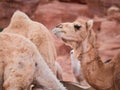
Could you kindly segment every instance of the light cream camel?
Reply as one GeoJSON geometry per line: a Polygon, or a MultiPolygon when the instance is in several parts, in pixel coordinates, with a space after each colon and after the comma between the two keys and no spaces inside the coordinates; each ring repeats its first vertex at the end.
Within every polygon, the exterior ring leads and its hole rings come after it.
{"type": "Polygon", "coordinates": [[[55,65],[56,56],[56,52],[53,40],[51,35],[48,29],[42,24],[38,22],[36,22],[32,20],[24,13],[20,11],[16,11],[13,15],[10,22],[9,26],[4,29],[3,32],[7,32],[12,33],[19,34],[24,36],[33,42],[37,47],[42,56],[52,71],[56,74],[55,65]]]}
{"type": "Polygon", "coordinates": [[[63,86],[56,77],[45,62],[43,58],[41,56],[35,45],[29,40],[21,35],[8,33],[0,33],[0,90],[29,90],[30,85],[33,84],[36,86],[38,85],[43,87],[40,87],[44,90],[66,90],[65,86],[64,88],[63,86]]]}
{"type": "Polygon", "coordinates": [[[68,45],[72,48],[74,49],[76,58],[77,58],[81,61],[81,65],[85,78],[89,84],[93,87],[98,90],[120,90],[120,51],[111,61],[104,63],[102,62],[99,56],[96,46],[96,35],[93,30],[92,28],[93,24],[93,21],[91,20],[87,21],[81,20],[80,22],[66,23],[62,23],[57,26],[53,29],[53,33],[54,33],[58,36],[64,41],[66,45],[68,45]]]}

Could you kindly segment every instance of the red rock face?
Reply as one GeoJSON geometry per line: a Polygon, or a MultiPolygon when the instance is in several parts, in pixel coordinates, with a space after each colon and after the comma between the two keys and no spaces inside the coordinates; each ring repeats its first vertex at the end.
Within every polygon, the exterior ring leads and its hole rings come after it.
{"type": "Polygon", "coordinates": [[[120,23],[115,22],[117,21],[111,21],[107,20],[101,23],[101,31],[98,35],[98,42],[100,45],[99,49],[101,57],[103,61],[113,58],[113,57],[120,49],[120,23]]]}
{"type": "Polygon", "coordinates": [[[42,5],[40,3],[38,6],[32,17],[33,19],[43,23],[44,24],[50,29],[51,29],[56,25],[62,22],[71,22],[75,20],[79,15],[90,17],[92,17],[92,15],[93,14],[89,13],[89,11],[86,5],[75,4],[71,3],[62,3],[55,1],[54,2],[42,5]]]}
{"type": "Polygon", "coordinates": [[[86,0],[60,0],[58,1],[67,2],[74,2],[84,4],[86,4],[86,0]]]}
{"type": "Polygon", "coordinates": [[[114,6],[119,6],[120,8],[120,0],[108,0],[110,1],[106,0],[86,0],[86,2],[91,11],[92,12],[101,16],[105,15],[108,8],[111,6],[116,5],[114,6]]]}
{"type": "Polygon", "coordinates": [[[7,1],[1,1],[0,4],[0,9],[1,13],[0,18],[1,22],[0,23],[0,27],[6,27],[9,23],[11,17],[14,12],[14,11],[19,10],[20,10],[26,13],[30,16],[34,11],[36,9],[36,5],[37,5],[39,1],[37,0],[29,0],[31,1],[27,0],[25,0],[23,3],[23,0],[11,0],[13,1],[9,0],[5,0],[7,1]]]}

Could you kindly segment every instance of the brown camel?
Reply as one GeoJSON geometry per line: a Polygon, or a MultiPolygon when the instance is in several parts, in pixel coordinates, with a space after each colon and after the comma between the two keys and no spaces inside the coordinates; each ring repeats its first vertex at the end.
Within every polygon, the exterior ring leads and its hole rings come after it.
{"type": "Polygon", "coordinates": [[[96,46],[96,35],[92,28],[93,24],[93,22],[92,20],[86,21],[82,20],[78,22],[68,23],[62,23],[57,26],[53,29],[53,33],[60,37],[65,43],[65,44],[70,46],[70,47],[74,49],[75,53],[75,57],[79,60],[81,61],[81,65],[83,73],[85,77],[85,78],[89,84],[93,87],[98,90],[120,90],[120,56],[120,51],[116,56],[115,55],[111,61],[109,59],[109,62],[102,62],[101,58],[99,56],[96,46]]]}

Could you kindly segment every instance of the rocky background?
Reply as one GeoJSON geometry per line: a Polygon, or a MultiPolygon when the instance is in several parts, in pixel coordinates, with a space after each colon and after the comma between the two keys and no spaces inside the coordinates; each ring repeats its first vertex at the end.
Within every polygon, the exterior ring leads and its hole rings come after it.
{"type": "MultiPolygon", "coordinates": [[[[103,62],[107,60],[112,58],[120,49],[120,0],[0,0],[0,29],[5,28],[9,23],[11,17],[15,10],[20,10],[26,13],[31,19],[42,23],[50,30],[58,24],[62,22],[70,22],[84,18],[85,20],[92,19],[94,20],[94,29],[96,32],[98,36],[98,44],[99,52],[103,62]]],[[[69,52],[71,49],[63,44],[63,42],[54,36],[53,36],[55,41],[57,52],[58,55],[57,60],[61,65],[63,69],[64,72],[63,77],[64,75],[64,80],[71,81],[75,80],[74,79],[74,77],[73,77],[70,65],[71,65],[70,61],[69,52]]]]}

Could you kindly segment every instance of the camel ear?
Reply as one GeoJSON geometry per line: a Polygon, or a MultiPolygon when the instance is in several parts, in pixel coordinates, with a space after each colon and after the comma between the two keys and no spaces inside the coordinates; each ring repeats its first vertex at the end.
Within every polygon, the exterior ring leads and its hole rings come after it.
{"type": "Polygon", "coordinates": [[[91,30],[93,26],[93,20],[89,20],[86,22],[86,26],[87,30],[91,30]]]}

